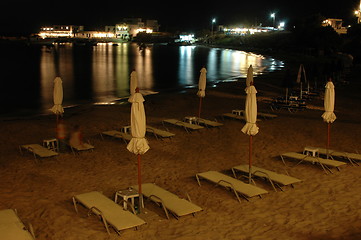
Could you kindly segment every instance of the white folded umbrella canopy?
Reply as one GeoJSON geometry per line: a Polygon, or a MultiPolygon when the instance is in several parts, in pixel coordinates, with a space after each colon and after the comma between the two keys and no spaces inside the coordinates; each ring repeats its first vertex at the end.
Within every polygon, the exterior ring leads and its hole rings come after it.
{"type": "Polygon", "coordinates": [[[62,106],[63,98],[63,93],[62,80],[60,77],[56,77],[54,81],[53,98],[54,106],[50,109],[54,114],[59,115],[63,114],[64,112],[64,110],[62,106]]]}
{"type": "Polygon", "coordinates": [[[245,90],[247,94],[246,98],[245,109],[245,113],[246,123],[244,127],[243,127],[241,131],[245,134],[249,135],[249,183],[251,183],[252,178],[251,174],[252,160],[252,137],[258,133],[259,129],[257,125],[256,126],[257,116],[257,104],[256,93],[257,93],[256,89],[253,85],[252,81],[249,86],[245,90]]]}
{"type": "Polygon", "coordinates": [[[324,106],[325,111],[322,115],[323,120],[327,123],[328,123],[327,132],[327,158],[329,157],[328,150],[330,147],[330,129],[331,123],[332,123],[336,120],[336,116],[334,113],[335,98],[335,94],[334,85],[330,79],[327,83],[325,87],[324,106]]]}
{"type": "Polygon", "coordinates": [[[198,90],[197,94],[200,99],[199,98],[199,103],[198,118],[200,118],[202,105],[202,98],[206,97],[205,96],[206,82],[206,75],[207,71],[205,67],[204,67],[200,70],[200,74],[198,86],[198,90]]]}
{"type": "Polygon", "coordinates": [[[150,148],[147,139],[145,138],[146,130],[146,119],[144,107],[144,99],[138,88],[137,87],[135,93],[130,97],[128,101],[132,103],[131,110],[131,132],[132,138],[128,145],[127,144],[127,149],[131,152],[137,155],[138,163],[138,189],[140,198],[139,205],[139,210],[142,211],[143,203],[142,192],[141,183],[142,185],[141,174],[141,155],[147,152],[150,148]]]}

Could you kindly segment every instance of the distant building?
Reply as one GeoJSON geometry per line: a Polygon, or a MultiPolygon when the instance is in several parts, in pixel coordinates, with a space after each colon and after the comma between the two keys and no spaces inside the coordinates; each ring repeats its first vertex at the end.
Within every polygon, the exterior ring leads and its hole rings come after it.
{"type": "Polygon", "coordinates": [[[60,38],[58,37],[65,38],[71,38],[75,36],[75,34],[79,32],[84,30],[84,26],[66,25],[52,25],[54,26],[50,26],[42,27],[40,33],[39,31],[39,36],[43,38],[60,38]]]}
{"type": "Polygon", "coordinates": [[[98,31],[84,31],[84,26],[66,25],[58,25],[48,26],[42,27],[40,32],[37,34],[42,38],[116,38],[124,40],[129,40],[136,36],[139,32],[151,33],[159,31],[159,25],[157,20],[147,20],[144,23],[141,18],[125,18],[122,22],[117,24],[113,26],[105,26],[104,32],[98,31]]]}
{"type": "Polygon", "coordinates": [[[114,26],[106,26],[105,29],[106,32],[111,32],[115,34],[116,38],[122,39],[124,40],[128,40],[134,37],[139,33],[142,32],[149,33],[158,32],[159,30],[159,25],[157,20],[146,20],[146,22],[143,22],[141,18],[124,18],[122,22],[117,24],[114,26]]]}
{"type": "Polygon", "coordinates": [[[327,27],[325,26],[330,26],[339,34],[346,34],[347,32],[347,28],[342,26],[343,20],[341,19],[336,19],[328,18],[330,19],[326,19],[322,22],[322,26],[327,27]]]}
{"type": "Polygon", "coordinates": [[[82,32],[75,33],[74,36],[75,38],[79,38],[96,39],[104,39],[115,38],[115,34],[111,32],[92,31],[80,31],[82,32]]]}

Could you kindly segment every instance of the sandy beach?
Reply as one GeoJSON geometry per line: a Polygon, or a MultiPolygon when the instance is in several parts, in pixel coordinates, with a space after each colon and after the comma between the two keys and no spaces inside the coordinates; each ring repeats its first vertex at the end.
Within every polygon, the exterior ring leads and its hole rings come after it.
{"type": "MultiPolygon", "coordinates": [[[[272,112],[267,101],[285,92],[280,83],[284,72],[277,72],[255,78],[255,85],[258,91],[258,108],[260,112],[271,112],[279,116],[275,119],[258,122],[260,131],[253,139],[254,165],[281,173],[287,173],[303,181],[293,187],[284,187],[284,192],[274,191],[268,182],[255,178],[256,185],[270,192],[262,198],[251,198],[249,202],[243,199],[240,204],[232,192],[205,181],[199,187],[195,178],[196,173],[212,170],[220,171],[229,175],[233,166],[248,163],[248,136],[240,132],[245,122],[218,118],[223,113],[230,112],[234,109],[244,109],[245,98],[244,79],[238,82],[220,84],[217,88],[207,88],[202,110],[202,117],[212,120],[217,118],[225,125],[217,129],[205,129],[189,134],[182,129],[168,125],[168,130],[177,135],[171,140],[158,140],[151,135],[147,136],[151,149],[142,156],[142,170],[143,182],[152,182],[185,199],[187,192],[194,203],[204,209],[194,216],[185,216],[178,220],[172,217],[168,220],[161,209],[151,202],[146,202],[145,211],[141,216],[147,223],[137,230],[127,229],[119,237],[112,229],[109,237],[101,221],[94,216],[87,217],[85,208],[79,207],[80,213],[76,214],[71,199],[73,195],[93,191],[100,191],[112,200],[116,191],[137,184],[137,157],[127,150],[124,142],[108,138],[103,139],[98,135],[103,131],[117,129],[130,123],[130,104],[79,107],[65,110],[64,120],[68,128],[78,123],[83,127],[84,135],[95,147],[94,152],[84,152],[74,156],[70,150],[54,158],[42,159],[37,164],[31,154],[20,155],[18,148],[21,144],[39,143],[55,136],[55,115],[18,119],[2,120],[0,127],[0,209],[17,208],[19,217],[33,225],[37,240],[59,240],[150,239],[167,240],[171,239],[192,240],[216,239],[259,240],[287,239],[298,240],[352,240],[361,239],[361,167],[348,164],[341,167],[341,171],[333,170],[334,174],[326,175],[320,166],[304,163],[294,167],[295,161],[286,161],[286,168],[278,155],[284,152],[301,152],[305,146],[326,147],[327,125],[321,118],[323,111],[323,98],[317,97],[308,102],[308,110],[293,113],[283,110],[272,112]]],[[[349,85],[336,85],[336,98],[335,113],[338,119],[331,125],[331,147],[336,150],[361,153],[360,135],[361,131],[361,100],[359,76],[359,67],[354,69],[345,77],[349,85]]],[[[145,107],[148,125],[163,128],[161,121],[168,118],[180,119],[197,114],[199,100],[193,88],[181,93],[172,92],[146,96],[145,107]]]]}

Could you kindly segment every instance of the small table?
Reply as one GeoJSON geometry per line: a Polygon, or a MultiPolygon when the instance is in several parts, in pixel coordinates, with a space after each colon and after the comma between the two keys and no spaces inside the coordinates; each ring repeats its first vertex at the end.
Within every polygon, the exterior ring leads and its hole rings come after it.
{"type": "Polygon", "coordinates": [[[135,189],[129,188],[130,189],[120,190],[115,193],[115,203],[117,203],[118,199],[118,197],[120,197],[124,200],[123,205],[123,207],[126,211],[127,207],[127,200],[130,199],[134,207],[134,199],[137,197],[139,197],[139,193],[135,189]]]}
{"type": "Polygon", "coordinates": [[[130,135],[131,130],[131,126],[125,126],[121,128],[121,131],[125,133],[129,133],[130,135]]]}
{"type": "Polygon", "coordinates": [[[305,147],[303,151],[303,154],[315,157],[319,157],[319,150],[318,148],[310,147],[305,147]]]}
{"type": "Polygon", "coordinates": [[[244,112],[244,110],[232,110],[232,114],[238,115],[239,116],[243,116],[244,112]]]}
{"type": "Polygon", "coordinates": [[[197,117],[193,117],[187,116],[186,118],[185,116],[185,119],[188,123],[192,124],[196,124],[197,122],[197,117]]]}
{"type": "Polygon", "coordinates": [[[56,139],[45,139],[47,140],[43,140],[43,146],[50,150],[52,150],[56,152],[58,152],[58,140],[56,139]]]}

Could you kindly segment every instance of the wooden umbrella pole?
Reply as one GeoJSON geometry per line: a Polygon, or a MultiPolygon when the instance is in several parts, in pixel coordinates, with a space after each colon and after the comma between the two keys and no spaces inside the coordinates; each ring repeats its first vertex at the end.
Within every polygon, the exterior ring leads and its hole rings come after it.
{"type": "Polygon", "coordinates": [[[140,213],[142,212],[143,204],[142,187],[141,170],[141,155],[139,154],[137,155],[138,163],[138,187],[139,197],[139,201],[138,208],[140,213]]]}
{"type": "Polygon", "coordinates": [[[250,135],[249,140],[249,182],[251,185],[252,173],[251,175],[252,160],[252,135],[250,135]]]}
{"type": "Polygon", "coordinates": [[[327,150],[326,154],[327,156],[327,160],[329,158],[329,154],[330,140],[330,128],[331,124],[329,123],[328,122],[327,133],[327,150]]]}
{"type": "Polygon", "coordinates": [[[200,118],[201,113],[202,101],[202,97],[200,97],[199,106],[198,114],[198,118],[200,118]]]}

